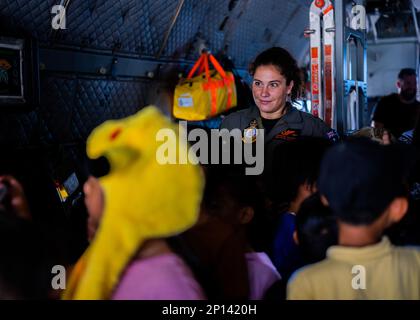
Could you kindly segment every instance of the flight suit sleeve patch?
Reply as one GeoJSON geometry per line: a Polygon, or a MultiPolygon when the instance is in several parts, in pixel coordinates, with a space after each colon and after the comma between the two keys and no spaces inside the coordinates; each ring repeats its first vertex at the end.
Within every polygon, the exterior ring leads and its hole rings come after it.
{"type": "Polygon", "coordinates": [[[294,141],[300,136],[301,132],[301,130],[295,129],[286,129],[277,134],[274,138],[275,140],[294,141]]]}
{"type": "Polygon", "coordinates": [[[329,141],[334,142],[334,143],[339,141],[340,140],[340,136],[338,134],[334,129],[330,129],[328,132],[327,130],[326,137],[329,141]]]}

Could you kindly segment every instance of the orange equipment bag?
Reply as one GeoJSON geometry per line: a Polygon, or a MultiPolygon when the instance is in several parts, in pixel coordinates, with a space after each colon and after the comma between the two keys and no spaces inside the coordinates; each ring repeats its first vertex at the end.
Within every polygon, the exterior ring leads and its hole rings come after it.
{"type": "Polygon", "coordinates": [[[186,79],[182,79],[175,89],[174,98],[173,115],[175,118],[192,121],[199,121],[208,119],[237,106],[237,95],[234,76],[231,72],[225,72],[214,56],[208,53],[203,53],[190,71],[186,79]],[[209,59],[215,68],[215,70],[209,70],[209,59]],[[193,78],[194,73],[199,69],[200,74],[193,78]]]}

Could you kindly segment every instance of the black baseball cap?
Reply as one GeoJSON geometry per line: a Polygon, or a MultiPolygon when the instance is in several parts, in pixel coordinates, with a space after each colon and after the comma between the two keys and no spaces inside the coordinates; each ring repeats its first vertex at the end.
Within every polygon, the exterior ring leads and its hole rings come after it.
{"type": "Polygon", "coordinates": [[[407,182],[410,165],[410,150],[401,145],[394,145],[384,146],[365,138],[355,138],[334,146],[327,151],[321,164],[318,186],[320,193],[326,197],[335,215],[343,222],[355,225],[369,225],[380,217],[389,204],[398,196],[405,196],[407,192],[407,182]]]}

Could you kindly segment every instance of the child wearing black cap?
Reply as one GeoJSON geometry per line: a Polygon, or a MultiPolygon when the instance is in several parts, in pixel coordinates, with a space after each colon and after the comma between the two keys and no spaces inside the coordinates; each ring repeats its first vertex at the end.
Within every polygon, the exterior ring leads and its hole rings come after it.
{"type": "Polygon", "coordinates": [[[406,213],[408,206],[405,183],[405,166],[401,164],[401,152],[395,149],[399,146],[382,146],[367,140],[352,140],[333,147],[327,153],[322,163],[318,186],[324,202],[329,204],[338,222],[338,245],[329,248],[325,260],[298,270],[289,281],[287,291],[287,299],[420,299],[420,251],[414,248],[394,247],[387,238],[383,236],[384,230],[401,219],[406,213]]]}

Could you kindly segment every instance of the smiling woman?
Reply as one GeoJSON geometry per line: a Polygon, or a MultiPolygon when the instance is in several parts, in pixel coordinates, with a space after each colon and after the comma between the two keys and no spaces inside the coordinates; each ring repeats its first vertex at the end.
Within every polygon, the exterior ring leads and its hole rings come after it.
{"type": "Polygon", "coordinates": [[[289,81],[272,65],[261,65],[255,72],[252,87],[252,91],[255,102],[259,109],[262,118],[267,119],[278,119],[285,113],[287,96],[289,96],[294,85],[294,80],[289,81]]]}
{"type": "MultiPolygon", "coordinates": [[[[252,87],[252,91],[255,104],[246,109],[231,114],[222,120],[221,128],[231,129],[238,128],[245,134],[252,128],[264,129],[264,136],[267,153],[270,153],[276,145],[280,144],[286,141],[292,141],[304,136],[323,137],[333,140],[338,137],[334,131],[327,126],[321,119],[315,117],[308,113],[297,110],[291,103],[300,97],[300,88],[302,83],[301,74],[296,61],[287,50],[279,47],[273,47],[259,54],[253,63],[251,64],[250,73],[253,77],[252,87]]],[[[270,166],[269,161],[266,165],[270,166]]]]}

